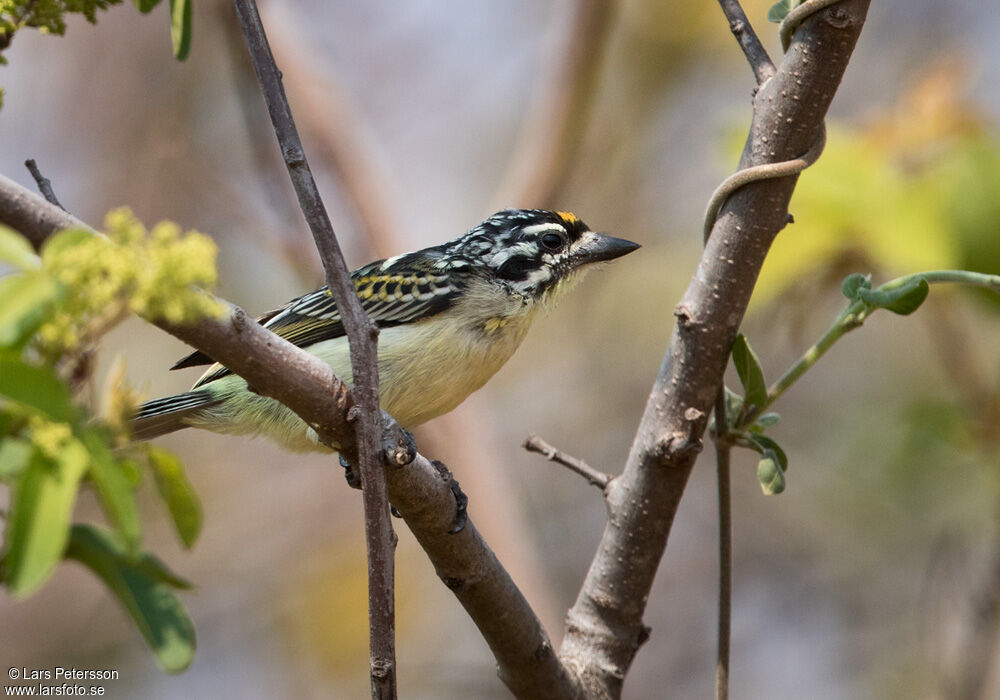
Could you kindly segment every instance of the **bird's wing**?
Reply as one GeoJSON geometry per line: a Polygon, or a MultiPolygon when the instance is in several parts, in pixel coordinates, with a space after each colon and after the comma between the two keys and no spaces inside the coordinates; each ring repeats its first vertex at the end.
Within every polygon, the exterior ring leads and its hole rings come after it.
{"type": "MultiPolygon", "coordinates": [[[[420,259],[407,261],[411,256],[374,262],[353,272],[352,279],[363,308],[380,328],[384,328],[417,321],[441,313],[451,306],[463,285],[459,277],[428,270],[426,265],[415,265],[420,259]]],[[[262,325],[297,346],[304,348],[316,343],[341,337],[346,334],[339,311],[330,291],[324,288],[295,299],[257,319],[262,325]]],[[[178,361],[172,369],[212,364],[214,360],[198,351],[178,361]]],[[[210,369],[195,386],[200,386],[231,373],[219,364],[216,369],[210,369]]]]}

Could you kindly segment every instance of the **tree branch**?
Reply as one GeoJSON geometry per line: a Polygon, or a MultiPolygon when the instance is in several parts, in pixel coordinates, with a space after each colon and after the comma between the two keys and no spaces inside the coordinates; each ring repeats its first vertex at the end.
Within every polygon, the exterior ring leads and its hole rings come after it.
{"type": "Polygon", "coordinates": [[[728,438],[728,421],[724,388],[720,387],[714,407],[715,425],[714,445],[716,454],[719,536],[719,581],[716,685],[715,700],[729,700],[732,581],[732,522],[730,466],[731,444],[728,438]]]}
{"type": "Polygon", "coordinates": [[[51,181],[42,175],[34,159],[29,159],[25,161],[25,165],[36,182],[39,190],[47,201],[61,208],[63,208],[52,188],[51,181]]]}
{"type": "MultiPolygon", "coordinates": [[[[586,692],[593,697],[618,698],[625,674],[646,634],[641,619],[681,496],[702,443],[708,413],[721,383],[729,351],[743,317],[758,274],[771,242],[787,222],[787,206],[797,178],[793,176],[750,183],[730,195],[722,209],[691,284],[675,310],[676,325],[623,472],[608,488],[609,519],[588,575],[567,620],[567,633],[560,654],[567,666],[579,673],[586,692]]],[[[820,135],[823,120],[848,63],[865,18],[870,0],[846,0],[806,18],[797,30],[789,52],[775,76],[762,85],[755,96],[752,123],[739,168],[789,160],[807,151],[820,135]]]]}
{"type": "Polygon", "coordinates": [[[327,213],[310,170],[281,82],[281,76],[270,50],[254,0],[235,0],[236,10],[282,154],[303,213],[312,232],[326,272],[326,282],[336,301],[349,341],[353,379],[360,417],[357,435],[358,451],[348,457],[360,466],[363,495],[368,559],[371,695],[376,700],[393,700],[397,697],[396,684],[394,591],[394,553],[396,538],[391,525],[388,496],[382,457],[382,421],[378,398],[377,346],[378,329],[362,308],[327,213]]]}
{"type": "MultiPolygon", "coordinates": [[[[498,674],[518,698],[579,698],[574,681],[557,658],[548,636],[523,595],[470,520],[460,533],[450,534],[456,503],[449,481],[428,458],[418,454],[406,467],[385,469],[390,499],[420,543],[440,576],[473,619],[498,662],[498,674]]],[[[354,403],[352,392],[325,363],[249,319],[243,311],[231,307],[228,317],[177,326],[155,319],[146,319],[210,356],[250,382],[259,393],[282,402],[316,430],[324,441],[354,448],[354,429],[346,417],[354,403]]],[[[0,174],[0,222],[15,228],[38,248],[48,236],[67,227],[93,230],[85,223],[0,174]]]]}
{"type": "Polygon", "coordinates": [[[761,43],[738,0],[719,0],[720,5],[729,23],[730,29],[736,38],[746,57],[754,74],[758,87],[775,74],[776,68],[764,47],[761,43]]]}
{"type": "Polygon", "coordinates": [[[586,479],[588,483],[599,488],[604,491],[612,478],[610,475],[595,469],[582,460],[562,452],[536,435],[529,435],[523,442],[522,447],[528,451],[542,454],[549,460],[562,465],[586,479]]]}

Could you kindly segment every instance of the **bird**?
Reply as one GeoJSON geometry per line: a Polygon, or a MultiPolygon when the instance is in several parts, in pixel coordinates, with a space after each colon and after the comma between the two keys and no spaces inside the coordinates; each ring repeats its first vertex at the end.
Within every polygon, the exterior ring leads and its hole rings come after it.
{"type": "MultiPolygon", "coordinates": [[[[363,308],[379,328],[378,361],[381,407],[407,430],[450,411],[485,384],[513,355],[539,311],[551,308],[595,264],[618,258],[641,247],[635,242],[592,231],[580,218],[569,212],[534,209],[509,209],[497,212],[461,236],[443,244],[369,263],[350,273],[363,308]]],[[[144,402],[132,421],[133,438],[145,441],[189,426],[225,434],[264,436],[293,452],[328,451],[334,446],[322,444],[314,430],[283,404],[254,392],[245,380],[198,350],[178,361],[171,369],[210,365],[188,392],[144,402]]],[[[293,300],[257,319],[263,326],[328,363],[336,375],[351,384],[352,376],[347,336],[336,304],[327,286],[293,300]]]]}

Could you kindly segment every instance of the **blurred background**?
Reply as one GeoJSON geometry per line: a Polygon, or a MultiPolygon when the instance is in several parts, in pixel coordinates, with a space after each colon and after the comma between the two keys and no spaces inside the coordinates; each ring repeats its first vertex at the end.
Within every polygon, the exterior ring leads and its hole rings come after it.
{"type": "MultiPolygon", "coordinates": [[[[574,211],[590,225],[643,243],[642,251],[595,273],[533,330],[511,362],[477,396],[416,434],[423,452],[447,462],[471,498],[470,513],[544,619],[556,643],[604,526],[601,497],[582,480],[519,447],[530,431],[607,472],[619,472],[699,252],[702,210],[711,190],[735,165],[749,121],[752,77],[716,3],[495,0],[491,2],[261,2],[262,12],[307,151],[351,265],[454,238],[501,206],[543,206],[574,211]]],[[[776,407],[784,419],[768,433],[782,444],[791,462],[786,493],[764,497],[755,477],[755,455],[737,453],[733,469],[735,550],[732,687],[735,698],[1000,698],[1000,361],[1000,305],[985,296],[934,287],[929,303],[908,319],[880,312],[838,344],[776,407]]],[[[354,698],[368,695],[364,546],[360,499],[329,457],[288,455],[264,442],[189,431],[160,439],[183,458],[205,506],[205,530],[193,552],[181,550],[147,483],[145,545],[198,587],[183,597],[199,632],[196,661],[179,677],[161,674],[124,612],[89,572],[66,563],[37,595],[18,603],[0,592],[0,660],[8,666],[117,668],[122,679],[107,683],[110,698],[354,698]]],[[[93,225],[112,207],[127,204],[148,224],[165,217],[210,234],[220,246],[220,294],[257,314],[318,286],[323,275],[288,185],[229,2],[201,0],[195,4],[193,49],[185,64],[172,60],[166,6],[145,17],[126,4],[101,14],[96,27],[72,20],[65,38],[18,32],[1,71],[0,172],[33,187],[22,161],[35,157],[65,206],[93,225]]],[[[974,1],[886,0],[875,3],[830,115],[828,152],[801,179],[791,206],[796,222],[782,233],[766,266],[744,328],[773,380],[823,332],[843,304],[838,281],[849,272],[873,273],[877,281],[924,269],[960,267],[1000,273],[1000,13],[974,1]]],[[[709,697],[714,681],[717,558],[714,469],[709,447],[692,474],[645,616],[653,631],[627,678],[625,698],[709,697]]],[[[489,650],[407,531],[397,520],[398,683],[407,698],[505,698],[489,650]]],[[[115,330],[101,355],[98,382],[118,355],[150,397],[186,390],[198,373],[165,371],[186,349],[178,341],[137,320],[115,330]]],[[[779,51],[775,27],[763,21],[769,2],[748,0],[744,7],[774,55],[779,51]]],[[[76,518],[98,518],[94,499],[84,497],[76,518]]]]}

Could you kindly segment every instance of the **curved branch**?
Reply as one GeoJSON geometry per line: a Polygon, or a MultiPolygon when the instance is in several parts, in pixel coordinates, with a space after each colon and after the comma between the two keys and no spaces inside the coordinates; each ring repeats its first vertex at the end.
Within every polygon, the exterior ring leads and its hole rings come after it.
{"type": "MultiPolygon", "coordinates": [[[[591,697],[619,697],[626,672],[646,634],[642,617],[654,577],[665,548],[673,519],[702,441],[709,411],[721,384],[727,358],[765,256],[775,236],[787,222],[787,206],[797,178],[793,176],[749,184],[729,197],[720,214],[692,282],[675,310],[676,324],[622,475],[608,487],[609,520],[586,579],[567,619],[567,634],[560,652],[565,664],[580,674],[586,690],[591,697]]],[[[788,160],[806,152],[819,136],[824,117],[841,80],[866,17],[869,0],[846,0],[804,19],[777,74],[761,86],[754,99],[752,123],[739,168],[788,160]]]]}

